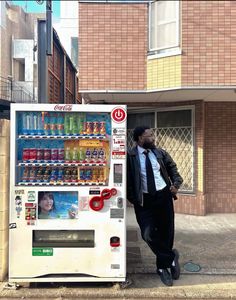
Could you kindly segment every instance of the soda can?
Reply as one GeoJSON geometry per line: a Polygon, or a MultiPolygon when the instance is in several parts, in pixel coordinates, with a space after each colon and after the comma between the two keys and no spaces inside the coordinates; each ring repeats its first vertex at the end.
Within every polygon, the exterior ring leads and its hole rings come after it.
{"type": "Polygon", "coordinates": [[[79,181],[81,182],[85,180],[85,169],[81,168],[79,168],[79,181]]]}
{"type": "Polygon", "coordinates": [[[36,180],[36,168],[34,167],[32,168],[30,168],[29,175],[29,182],[35,182],[36,180]]]}
{"type": "Polygon", "coordinates": [[[51,172],[49,168],[46,168],[43,175],[43,182],[47,182],[45,183],[49,182],[51,172]]]}
{"type": "Polygon", "coordinates": [[[44,148],[44,161],[48,162],[49,161],[51,160],[51,149],[47,148],[44,148]]]}
{"type": "Polygon", "coordinates": [[[44,159],[44,153],[43,149],[38,148],[37,151],[37,161],[40,162],[44,159]]]}
{"type": "Polygon", "coordinates": [[[30,151],[30,149],[29,148],[25,148],[24,147],[23,152],[22,160],[25,162],[29,161],[30,151]]]}
{"type": "Polygon", "coordinates": [[[59,162],[63,162],[64,160],[64,148],[58,148],[58,160],[59,162]]]}
{"type": "Polygon", "coordinates": [[[22,181],[25,182],[29,181],[29,167],[25,166],[27,167],[24,167],[22,178],[22,181]]]}
{"type": "Polygon", "coordinates": [[[42,182],[43,180],[43,168],[39,168],[37,171],[36,176],[36,182],[42,182]]]}
{"type": "Polygon", "coordinates": [[[68,168],[67,167],[64,173],[64,181],[67,182],[71,182],[71,170],[68,168]]]}
{"type": "Polygon", "coordinates": [[[37,149],[35,148],[30,148],[29,151],[29,159],[32,163],[33,162],[37,160],[37,149]]]}
{"type": "Polygon", "coordinates": [[[91,181],[92,179],[92,169],[85,169],[85,176],[84,176],[86,181],[91,181]]]}
{"type": "Polygon", "coordinates": [[[58,161],[58,149],[56,148],[52,148],[51,151],[51,160],[54,161],[58,161]]]}

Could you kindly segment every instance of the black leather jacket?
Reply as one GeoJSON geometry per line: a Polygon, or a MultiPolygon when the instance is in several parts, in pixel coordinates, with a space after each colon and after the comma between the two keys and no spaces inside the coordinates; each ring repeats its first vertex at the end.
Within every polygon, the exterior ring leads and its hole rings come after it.
{"type": "MultiPolygon", "coordinates": [[[[137,146],[128,151],[127,160],[127,198],[131,203],[136,204],[143,206],[143,196],[141,179],[140,168],[140,163],[137,146]]],[[[164,150],[160,148],[151,149],[155,155],[160,166],[160,171],[163,178],[168,186],[174,185],[177,188],[179,188],[183,181],[183,180],[178,171],[176,164],[168,153],[164,150]]]]}

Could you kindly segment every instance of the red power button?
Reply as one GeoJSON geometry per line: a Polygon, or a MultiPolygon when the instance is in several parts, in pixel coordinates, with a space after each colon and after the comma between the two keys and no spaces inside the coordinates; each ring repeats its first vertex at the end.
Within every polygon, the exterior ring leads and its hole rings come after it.
{"type": "Polygon", "coordinates": [[[126,119],[127,115],[126,111],[121,107],[117,107],[113,109],[111,113],[111,117],[113,120],[114,121],[118,123],[120,123],[124,121],[126,119]]]}

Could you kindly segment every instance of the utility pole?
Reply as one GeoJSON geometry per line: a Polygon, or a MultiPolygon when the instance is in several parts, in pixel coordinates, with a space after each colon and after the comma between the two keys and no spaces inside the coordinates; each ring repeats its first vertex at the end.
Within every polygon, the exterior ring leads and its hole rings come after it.
{"type": "Polygon", "coordinates": [[[51,56],[53,51],[53,35],[52,18],[52,0],[47,0],[46,3],[46,54],[49,56],[51,56]]]}

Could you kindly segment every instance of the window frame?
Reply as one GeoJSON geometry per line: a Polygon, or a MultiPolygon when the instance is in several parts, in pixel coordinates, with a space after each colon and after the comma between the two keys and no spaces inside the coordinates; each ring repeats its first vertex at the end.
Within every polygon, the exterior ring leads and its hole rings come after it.
{"type": "Polygon", "coordinates": [[[160,112],[169,111],[190,110],[191,112],[191,124],[192,138],[192,142],[191,147],[192,151],[191,156],[192,154],[192,167],[191,165],[192,171],[192,189],[190,190],[180,190],[181,195],[182,194],[191,195],[195,195],[196,193],[197,182],[195,181],[197,180],[196,176],[197,172],[196,165],[196,153],[195,126],[195,106],[193,105],[182,105],[184,106],[172,107],[146,108],[145,107],[141,110],[137,108],[138,109],[132,109],[128,111],[128,114],[144,114],[147,112],[153,112],[154,114],[154,124],[155,128],[158,128],[157,119],[157,113],[160,112]]]}
{"type": "MultiPolygon", "coordinates": [[[[151,18],[152,12],[152,4],[157,3],[158,1],[162,1],[165,2],[165,0],[157,0],[157,1],[153,1],[149,3],[149,20],[148,24],[149,28],[148,41],[148,50],[150,53],[154,52],[155,54],[159,52],[161,53],[171,51],[173,52],[173,50],[179,51],[180,47],[180,1],[178,0],[173,1],[176,2],[176,33],[175,31],[176,37],[176,44],[172,46],[166,47],[166,46],[161,47],[151,48],[151,32],[152,16],[151,18]]],[[[171,22],[169,21],[167,22],[162,22],[162,24],[166,24],[171,22]]]]}

